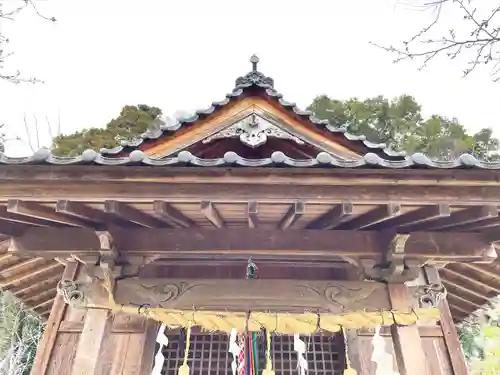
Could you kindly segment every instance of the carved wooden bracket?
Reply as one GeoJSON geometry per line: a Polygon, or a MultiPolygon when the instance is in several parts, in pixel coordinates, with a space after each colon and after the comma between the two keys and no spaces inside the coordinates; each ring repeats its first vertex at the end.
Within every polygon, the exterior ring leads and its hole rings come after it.
{"type": "Polygon", "coordinates": [[[405,259],[405,250],[406,244],[411,235],[408,234],[395,234],[390,241],[387,251],[383,255],[382,261],[378,262],[374,259],[360,259],[358,263],[362,270],[364,276],[368,279],[393,283],[401,283],[413,280],[418,277],[421,267],[424,263],[421,261],[409,259],[405,259]]]}

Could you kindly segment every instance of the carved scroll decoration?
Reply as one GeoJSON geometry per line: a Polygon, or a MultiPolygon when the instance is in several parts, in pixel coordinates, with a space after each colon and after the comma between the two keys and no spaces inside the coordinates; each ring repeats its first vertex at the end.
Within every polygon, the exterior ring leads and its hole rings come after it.
{"type": "Polygon", "coordinates": [[[87,301],[84,291],[81,287],[80,289],[81,283],[76,282],[71,280],[61,280],[57,286],[57,291],[63,298],[65,302],[69,305],[73,307],[78,307],[85,306],[87,301]]]}
{"type": "Polygon", "coordinates": [[[292,140],[298,144],[304,144],[304,141],[293,135],[281,129],[275,125],[255,114],[253,114],[240,121],[239,121],[227,128],[206,138],[201,142],[205,143],[209,143],[216,139],[235,138],[239,138],[242,143],[250,147],[255,148],[260,146],[266,143],[269,137],[292,140]]]}
{"type": "Polygon", "coordinates": [[[414,298],[418,301],[421,308],[433,308],[438,307],[441,302],[446,299],[447,292],[445,287],[441,284],[432,284],[428,285],[423,285],[417,286],[413,294],[414,298]]]}
{"type": "Polygon", "coordinates": [[[206,279],[200,280],[152,279],[147,282],[134,279],[117,280],[116,293],[117,303],[129,303],[182,310],[195,308],[199,310],[224,311],[269,311],[303,313],[305,311],[317,311],[337,313],[362,310],[375,311],[390,309],[390,303],[385,284],[376,282],[320,281],[272,280],[216,280],[206,279]]]}

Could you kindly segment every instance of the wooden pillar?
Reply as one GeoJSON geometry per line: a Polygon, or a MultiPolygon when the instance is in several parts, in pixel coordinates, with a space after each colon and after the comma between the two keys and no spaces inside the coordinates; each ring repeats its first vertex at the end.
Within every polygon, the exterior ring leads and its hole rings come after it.
{"type": "MultiPolygon", "coordinates": [[[[54,301],[45,329],[41,342],[39,344],[31,372],[31,375],[46,375],[52,352],[56,342],[60,325],[65,313],[67,306],[62,296],[61,295],[57,295],[54,301]]],[[[64,272],[62,278],[66,280],[75,280],[78,270],[78,264],[75,260],[70,262],[68,262],[64,272]]]]}
{"type": "Polygon", "coordinates": [[[84,322],[83,330],[80,336],[78,344],[71,374],[74,375],[95,375],[101,373],[99,366],[100,358],[104,344],[111,334],[111,330],[113,318],[109,310],[99,309],[89,309],[86,314],[84,322]]]}
{"type": "MultiPolygon", "coordinates": [[[[423,348],[421,339],[417,325],[407,326],[403,326],[391,325],[391,332],[395,355],[400,375],[432,375],[428,370],[426,357],[423,348]]],[[[409,295],[407,286],[403,284],[388,284],[389,295],[391,300],[392,308],[396,310],[407,310],[412,305],[412,301],[409,295]]]]}
{"type": "MultiPolygon", "coordinates": [[[[442,330],[444,342],[445,343],[451,366],[454,375],[467,375],[468,373],[467,367],[457,331],[449,308],[448,301],[445,299],[441,301],[439,306],[440,314],[440,326],[442,330]]],[[[428,284],[441,284],[440,277],[437,268],[426,266],[424,269],[424,275],[428,284]]]]}
{"type": "MultiPolygon", "coordinates": [[[[121,314],[111,317],[108,310],[86,309],[75,309],[65,304],[63,298],[58,296],[53,306],[43,338],[38,349],[31,375],[72,375],[79,374],[134,375],[150,375],[152,369],[158,324],[142,317],[121,314]]],[[[69,263],[65,272],[65,279],[75,280],[86,277],[84,268],[77,276],[77,263],[69,263]]]]}

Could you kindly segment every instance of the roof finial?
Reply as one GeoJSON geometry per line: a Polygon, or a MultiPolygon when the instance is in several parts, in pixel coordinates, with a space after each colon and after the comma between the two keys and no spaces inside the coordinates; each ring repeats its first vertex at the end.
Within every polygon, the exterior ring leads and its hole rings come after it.
{"type": "Polygon", "coordinates": [[[253,54],[250,59],[250,61],[252,64],[252,69],[253,71],[257,71],[257,65],[259,61],[259,59],[257,55],[255,54],[253,54]]]}

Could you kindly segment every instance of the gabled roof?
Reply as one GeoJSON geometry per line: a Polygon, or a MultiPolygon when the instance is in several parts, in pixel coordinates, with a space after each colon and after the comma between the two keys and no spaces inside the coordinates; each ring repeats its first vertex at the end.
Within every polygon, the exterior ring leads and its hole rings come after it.
{"type": "Polygon", "coordinates": [[[324,136],[337,142],[346,148],[360,155],[364,155],[368,153],[373,153],[386,160],[400,160],[405,157],[405,152],[397,152],[389,149],[385,143],[375,143],[368,141],[364,135],[355,135],[347,132],[345,128],[332,125],[328,120],[322,120],[315,118],[312,112],[299,109],[295,103],[286,101],[283,97],[274,87],[274,80],[257,70],[258,58],[254,55],[251,59],[253,69],[244,76],[237,78],[234,89],[221,101],[213,102],[211,106],[205,109],[197,110],[191,117],[177,119],[172,122],[164,124],[158,129],[144,133],[139,139],[121,141],[121,146],[110,149],[101,149],[102,156],[115,157],[126,156],[133,151],[139,149],[147,153],[150,148],[165,140],[175,136],[178,132],[195,127],[203,120],[209,117],[214,116],[223,109],[249,96],[260,97],[284,110],[311,129],[322,132],[324,136]]]}
{"type": "Polygon", "coordinates": [[[253,69],[244,76],[237,78],[234,89],[222,101],[213,103],[208,109],[198,111],[190,117],[165,124],[155,131],[143,134],[139,139],[122,142],[121,146],[111,149],[104,149],[99,152],[90,149],[75,157],[58,157],[46,149],[39,150],[29,157],[11,158],[0,152],[0,165],[94,165],[117,166],[124,165],[222,167],[271,167],[360,168],[407,169],[419,168],[442,169],[475,169],[500,170],[500,161],[482,161],[469,154],[464,154],[455,160],[439,161],[433,160],[421,153],[406,156],[402,153],[391,151],[386,145],[369,142],[366,137],[349,134],[345,128],[331,125],[328,121],[315,118],[311,112],[301,110],[293,103],[287,102],[274,88],[274,81],[257,70],[258,57],[252,56],[253,69]],[[241,140],[243,136],[251,136],[254,129],[260,130],[258,135],[283,141],[280,147],[268,147],[264,153],[259,142],[241,140]],[[228,146],[214,155],[200,154],[192,148],[197,144],[207,144],[215,141],[225,141],[228,146]],[[244,148],[232,148],[228,138],[240,138],[242,145],[258,148],[259,152],[247,155],[244,148]],[[289,152],[286,142],[308,146],[301,156],[289,152]],[[251,121],[260,123],[252,130],[251,121]],[[225,110],[225,121],[220,119],[225,110]]]}

